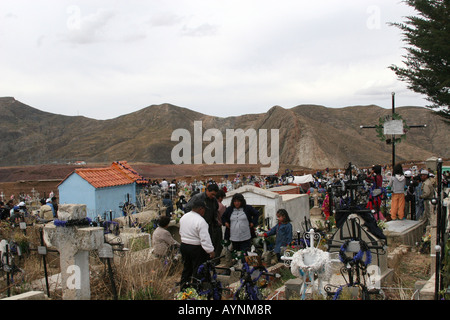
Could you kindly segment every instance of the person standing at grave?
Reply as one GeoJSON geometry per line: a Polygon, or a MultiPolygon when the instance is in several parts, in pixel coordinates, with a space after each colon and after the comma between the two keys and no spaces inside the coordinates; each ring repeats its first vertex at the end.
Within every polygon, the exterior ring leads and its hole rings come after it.
{"type": "Polygon", "coordinates": [[[58,204],[56,196],[52,196],[51,198],[52,204],[55,214],[55,218],[57,218],[58,212],[58,204]]]}
{"type": "Polygon", "coordinates": [[[325,198],[324,199],[322,204],[321,209],[325,217],[325,220],[329,220],[330,214],[330,197],[329,199],[330,190],[326,190],[325,198]]]}
{"type": "Polygon", "coordinates": [[[225,198],[226,194],[224,190],[220,188],[216,195],[216,200],[217,198],[219,208],[218,209],[218,214],[217,219],[219,226],[222,226],[222,216],[226,209],[226,207],[223,203],[223,199],[225,198]]]}
{"type": "Polygon", "coordinates": [[[164,195],[164,198],[162,202],[163,206],[166,207],[166,216],[170,217],[172,212],[174,211],[173,208],[173,203],[171,199],[170,194],[166,192],[164,195]]]}
{"type": "Polygon", "coordinates": [[[204,202],[206,206],[205,213],[203,217],[206,221],[209,227],[209,231],[213,245],[215,249],[215,254],[218,258],[220,256],[223,248],[222,243],[222,229],[218,222],[218,212],[219,206],[216,197],[217,193],[219,190],[217,184],[211,183],[213,184],[208,184],[204,192],[199,193],[192,197],[189,201],[185,206],[186,212],[190,211],[193,207],[193,203],[198,200],[204,202]]]}
{"type": "Polygon", "coordinates": [[[179,231],[181,239],[180,251],[182,256],[183,266],[180,283],[180,291],[186,289],[191,280],[192,277],[196,277],[199,266],[209,259],[213,259],[215,256],[214,247],[212,243],[210,235],[208,231],[209,227],[204,218],[206,206],[203,200],[195,200],[191,205],[191,210],[180,218],[180,227],[179,231]]]}
{"type": "Polygon", "coordinates": [[[435,189],[433,184],[433,180],[429,178],[429,172],[426,170],[421,170],[420,174],[422,182],[420,199],[423,199],[424,203],[424,210],[422,218],[424,220],[430,222],[431,202],[435,195],[435,189]]]}
{"type": "Polygon", "coordinates": [[[420,198],[422,191],[422,186],[423,182],[422,182],[420,173],[413,178],[413,179],[416,184],[415,192],[414,197],[415,195],[415,205],[416,209],[415,214],[416,220],[422,219],[423,214],[424,210],[424,200],[420,198]]]}
{"type": "Polygon", "coordinates": [[[56,217],[56,213],[54,208],[52,202],[51,198],[49,198],[46,200],[46,204],[51,207],[54,219],[56,217]]]}
{"type": "Polygon", "coordinates": [[[268,237],[276,235],[274,250],[275,255],[276,254],[279,261],[281,260],[281,247],[287,247],[292,241],[292,226],[290,218],[287,211],[284,209],[279,209],[276,214],[278,224],[270,229],[267,233],[263,233],[263,237],[268,237]]]}
{"type": "Polygon", "coordinates": [[[393,169],[393,175],[388,185],[392,189],[391,212],[391,220],[405,220],[404,212],[405,214],[405,185],[406,181],[401,164],[396,164],[393,169]]]}
{"type": "Polygon", "coordinates": [[[222,216],[222,223],[226,228],[224,238],[226,240],[230,240],[235,251],[242,251],[245,253],[251,249],[252,238],[256,237],[255,228],[258,223],[259,212],[252,206],[247,204],[244,197],[240,192],[233,195],[230,206],[228,206],[222,216]]]}
{"type": "Polygon", "coordinates": [[[382,194],[383,196],[382,189],[383,180],[382,173],[382,167],[379,165],[374,165],[371,170],[366,180],[371,186],[371,191],[368,203],[366,207],[371,210],[375,210],[375,215],[374,215],[377,220],[384,220],[384,217],[380,211],[381,204],[382,200],[382,194]]]}
{"type": "Polygon", "coordinates": [[[406,172],[405,170],[406,185],[405,200],[405,218],[409,213],[410,215],[411,220],[415,220],[416,218],[416,208],[415,189],[417,186],[417,182],[415,181],[411,171],[407,170],[406,172]]]}
{"type": "Polygon", "coordinates": [[[163,180],[160,185],[161,186],[161,190],[164,192],[168,191],[168,186],[169,186],[168,182],[164,177],[163,180]]]}
{"type": "Polygon", "coordinates": [[[38,221],[44,221],[44,222],[53,220],[54,219],[53,215],[53,211],[51,207],[48,205],[44,199],[42,199],[40,200],[41,206],[38,212],[38,221]]]}

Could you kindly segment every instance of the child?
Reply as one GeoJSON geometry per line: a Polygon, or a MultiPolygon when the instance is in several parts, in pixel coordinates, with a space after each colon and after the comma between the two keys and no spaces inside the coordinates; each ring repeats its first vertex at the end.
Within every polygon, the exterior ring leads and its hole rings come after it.
{"type": "Polygon", "coordinates": [[[390,181],[389,185],[392,191],[391,212],[391,220],[398,220],[396,219],[405,220],[404,214],[405,200],[405,185],[406,181],[401,164],[396,164],[393,170],[393,176],[390,181]]]}
{"type": "Polygon", "coordinates": [[[269,231],[263,234],[264,237],[268,237],[276,234],[276,238],[274,250],[277,256],[279,261],[281,257],[281,247],[285,247],[289,245],[292,241],[292,224],[289,222],[291,221],[286,210],[284,209],[279,209],[276,214],[278,224],[269,231]]]}

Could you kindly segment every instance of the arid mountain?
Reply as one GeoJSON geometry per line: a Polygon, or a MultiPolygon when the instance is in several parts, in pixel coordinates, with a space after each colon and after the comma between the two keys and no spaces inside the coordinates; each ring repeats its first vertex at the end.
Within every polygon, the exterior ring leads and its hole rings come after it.
{"type": "MultiPolygon", "coordinates": [[[[226,146],[225,136],[226,129],[255,129],[257,133],[261,129],[267,129],[269,141],[267,145],[270,151],[270,129],[279,129],[279,146],[280,164],[322,169],[328,167],[342,167],[351,162],[359,166],[369,166],[375,163],[390,163],[392,156],[392,146],[380,141],[374,129],[360,129],[361,125],[378,125],[378,119],[391,113],[391,109],[384,109],[377,106],[360,106],[341,108],[330,108],[313,105],[302,105],[289,109],[275,106],[265,113],[223,118],[203,114],[169,104],[153,105],[132,113],[108,120],[98,120],[77,116],[64,116],[41,111],[26,105],[10,97],[0,98],[0,127],[1,141],[0,166],[58,163],[65,163],[77,160],[83,160],[87,162],[106,163],[119,160],[163,164],[172,164],[171,151],[180,141],[171,141],[171,136],[175,129],[187,129],[194,140],[194,121],[201,121],[203,133],[208,129],[217,129],[224,134],[223,148],[226,146]]],[[[396,145],[396,161],[415,160],[425,160],[431,156],[450,157],[450,125],[425,108],[415,107],[400,107],[396,109],[408,125],[426,124],[427,128],[411,128],[407,133],[405,140],[396,145]]],[[[212,143],[204,140],[202,149],[212,143]]]]}

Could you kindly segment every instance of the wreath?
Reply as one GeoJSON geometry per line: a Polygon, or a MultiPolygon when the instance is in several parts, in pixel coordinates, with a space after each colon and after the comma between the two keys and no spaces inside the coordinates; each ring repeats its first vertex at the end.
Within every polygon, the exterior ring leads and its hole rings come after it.
{"type": "Polygon", "coordinates": [[[316,248],[307,248],[298,251],[292,255],[291,272],[294,276],[298,277],[303,276],[305,272],[311,271],[315,273],[322,273],[329,274],[330,264],[330,258],[329,253],[316,248]],[[315,257],[313,264],[305,264],[304,257],[307,253],[308,254],[315,257]]]}
{"type": "Polygon", "coordinates": [[[346,253],[349,243],[354,240],[349,239],[341,247],[339,253],[339,257],[342,263],[346,264],[344,265],[350,264],[354,264],[360,262],[364,262],[362,263],[366,266],[370,264],[372,260],[372,256],[367,244],[367,243],[362,240],[359,241],[360,247],[360,249],[357,254],[352,257],[347,256],[346,253]],[[367,260],[363,261],[362,260],[365,254],[367,260]]]}
{"type": "Polygon", "coordinates": [[[403,124],[403,130],[404,134],[400,136],[395,138],[395,143],[398,143],[402,141],[402,140],[406,138],[406,132],[410,129],[407,125],[405,120],[398,114],[393,112],[392,116],[388,116],[382,117],[379,118],[379,124],[375,126],[376,131],[377,133],[377,137],[379,137],[381,141],[386,142],[387,138],[384,134],[384,125],[386,121],[391,120],[402,120],[403,124]]]}

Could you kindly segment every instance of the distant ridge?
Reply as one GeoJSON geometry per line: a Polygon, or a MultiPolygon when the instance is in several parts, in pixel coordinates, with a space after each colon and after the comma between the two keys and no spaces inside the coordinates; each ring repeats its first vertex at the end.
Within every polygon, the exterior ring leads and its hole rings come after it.
{"type": "MultiPolygon", "coordinates": [[[[392,111],[374,105],[337,108],[329,108],[317,105],[299,105],[290,109],[274,106],[265,113],[244,115],[224,118],[207,115],[169,104],[151,105],[138,111],[107,120],[97,120],[79,116],[67,116],[54,114],[42,111],[22,103],[12,97],[0,97],[0,148],[0,166],[47,164],[52,163],[65,163],[78,160],[107,163],[120,160],[161,164],[171,164],[171,151],[178,142],[171,141],[171,135],[174,130],[181,128],[189,130],[193,134],[193,121],[202,121],[203,130],[214,128],[223,132],[227,129],[279,129],[280,139],[280,163],[311,168],[342,167],[351,162],[359,166],[370,166],[376,163],[390,163],[392,150],[391,146],[379,140],[374,129],[360,129],[360,125],[376,125],[381,116],[389,115],[392,111]]],[[[396,145],[396,161],[423,160],[433,156],[450,157],[450,126],[428,109],[420,107],[399,107],[395,110],[406,120],[407,124],[427,124],[427,128],[411,129],[407,134],[406,140],[396,145]]]]}

